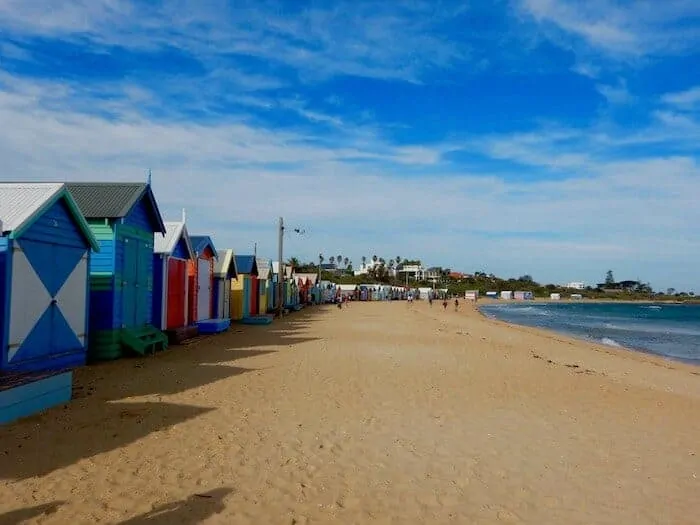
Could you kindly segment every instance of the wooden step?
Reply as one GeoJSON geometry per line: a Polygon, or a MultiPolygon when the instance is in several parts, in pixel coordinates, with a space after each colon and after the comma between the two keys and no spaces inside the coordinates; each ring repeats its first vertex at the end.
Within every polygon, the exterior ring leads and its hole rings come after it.
{"type": "Polygon", "coordinates": [[[121,329],[121,341],[124,346],[133,352],[139,355],[145,355],[149,353],[153,354],[157,351],[166,349],[168,345],[168,340],[165,334],[151,325],[146,325],[142,327],[121,329]]]}

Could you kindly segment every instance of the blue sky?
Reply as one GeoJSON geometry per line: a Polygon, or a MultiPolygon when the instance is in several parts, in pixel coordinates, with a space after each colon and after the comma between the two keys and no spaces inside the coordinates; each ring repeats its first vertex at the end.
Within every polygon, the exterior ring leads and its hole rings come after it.
{"type": "Polygon", "coordinates": [[[147,167],[153,169],[154,187],[166,219],[176,220],[186,206],[190,231],[212,235],[218,247],[251,253],[256,241],[260,255],[276,256],[276,217],[283,214],[289,226],[305,228],[306,236],[287,236],[286,252],[304,259],[342,253],[358,264],[362,255],[419,257],[425,262],[464,271],[487,270],[506,277],[529,273],[542,282],[600,281],[609,267],[620,278],[640,278],[659,288],[700,289],[700,205],[700,2],[689,0],[644,1],[594,0],[583,2],[555,0],[281,2],[206,0],[141,1],[131,0],[0,0],[0,136],[1,180],[144,180],[147,167]]]}

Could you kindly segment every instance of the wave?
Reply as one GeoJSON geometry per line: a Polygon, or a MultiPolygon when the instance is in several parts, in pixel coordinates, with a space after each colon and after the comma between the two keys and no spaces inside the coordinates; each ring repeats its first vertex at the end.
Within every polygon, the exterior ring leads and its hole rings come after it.
{"type": "Polygon", "coordinates": [[[613,339],[605,337],[600,340],[600,342],[605,345],[613,347],[622,348],[623,346],[619,343],[613,339]]]}
{"type": "Polygon", "coordinates": [[[662,310],[662,307],[657,305],[651,305],[647,306],[643,306],[639,307],[642,309],[655,310],[662,310]]]}
{"type": "Polygon", "coordinates": [[[623,326],[610,323],[605,323],[604,328],[606,329],[623,332],[634,332],[646,334],[672,335],[687,336],[700,336],[700,331],[696,330],[679,328],[667,325],[655,325],[653,324],[645,325],[638,323],[630,323],[623,326]]]}

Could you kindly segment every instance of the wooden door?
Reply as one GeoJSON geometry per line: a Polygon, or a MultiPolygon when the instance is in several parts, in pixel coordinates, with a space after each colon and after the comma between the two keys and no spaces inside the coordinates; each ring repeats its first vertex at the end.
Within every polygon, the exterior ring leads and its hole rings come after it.
{"type": "Polygon", "coordinates": [[[122,240],[123,258],[121,272],[121,294],[122,306],[121,310],[122,320],[121,324],[123,328],[131,328],[137,325],[137,303],[139,298],[138,289],[139,243],[137,239],[125,236],[122,240]]]}
{"type": "Polygon", "coordinates": [[[198,259],[197,284],[198,291],[197,302],[197,321],[211,319],[211,305],[212,289],[211,291],[212,282],[210,270],[210,259],[198,259]]]}
{"type": "Polygon", "coordinates": [[[186,282],[187,264],[185,260],[174,258],[170,258],[168,262],[167,272],[167,310],[166,329],[175,329],[185,326],[186,299],[186,282]]]}

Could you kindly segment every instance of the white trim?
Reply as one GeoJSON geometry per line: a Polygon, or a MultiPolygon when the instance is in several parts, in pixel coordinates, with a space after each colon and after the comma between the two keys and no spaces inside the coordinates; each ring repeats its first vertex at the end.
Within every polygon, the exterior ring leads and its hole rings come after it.
{"type": "Polygon", "coordinates": [[[187,261],[185,266],[184,279],[185,298],[184,309],[184,326],[189,326],[190,322],[189,315],[189,268],[191,262],[187,261]]]}
{"type": "Polygon", "coordinates": [[[162,295],[161,299],[162,303],[161,312],[161,324],[160,329],[164,331],[167,327],[168,299],[168,281],[169,283],[168,274],[169,262],[167,256],[161,255],[162,275],[162,295]]]}

